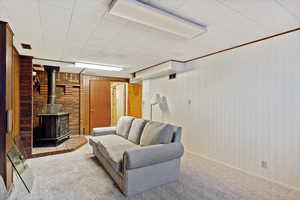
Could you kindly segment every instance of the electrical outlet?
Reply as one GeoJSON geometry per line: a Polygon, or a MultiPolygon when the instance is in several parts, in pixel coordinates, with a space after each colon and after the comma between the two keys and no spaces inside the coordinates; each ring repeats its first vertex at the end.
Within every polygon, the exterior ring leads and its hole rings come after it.
{"type": "Polygon", "coordinates": [[[267,161],[261,161],[261,167],[265,169],[269,168],[268,167],[268,165],[267,161]]]}

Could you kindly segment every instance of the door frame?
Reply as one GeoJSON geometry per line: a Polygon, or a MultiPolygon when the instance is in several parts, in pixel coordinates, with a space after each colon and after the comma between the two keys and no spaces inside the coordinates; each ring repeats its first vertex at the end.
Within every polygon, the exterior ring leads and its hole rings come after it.
{"type": "MultiPolygon", "coordinates": [[[[124,95],[123,93],[124,99],[123,98],[124,108],[124,115],[127,115],[128,113],[128,84],[127,82],[123,82],[113,81],[115,82],[111,82],[111,103],[113,103],[113,98],[116,98],[117,94],[117,87],[121,85],[123,88],[124,86],[124,91],[123,89],[124,95]],[[112,93],[113,90],[114,88],[116,93],[114,97],[112,93]]],[[[117,112],[116,106],[117,106],[117,102],[116,105],[115,105],[111,104],[111,123],[113,120],[112,118],[113,114],[115,108],[117,112]]],[[[115,117],[118,118],[117,116],[118,116],[116,112],[116,116],[115,117]]],[[[116,119],[116,124],[118,120],[119,119],[116,119]]]]}
{"type": "Polygon", "coordinates": [[[6,103],[7,105],[6,99],[7,93],[6,95],[7,81],[7,73],[6,69],[7,61],[7,53],[6,55],[7,47],[7,28],[8,24],[5,22],[1,22],[0,20],[0,49],[4,49],[0,53],[0,124],[0,175],[3,176],[4,181],[7,187],[11,186],[10,185],[10,182],[8,176],[7,163],[7,159],[6,155],[7,147],[7,114],[6,103]]]}

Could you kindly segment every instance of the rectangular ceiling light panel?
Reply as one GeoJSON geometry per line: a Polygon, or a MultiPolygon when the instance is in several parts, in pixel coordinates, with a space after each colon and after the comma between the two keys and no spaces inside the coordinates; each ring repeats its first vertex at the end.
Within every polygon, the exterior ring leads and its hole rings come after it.
{"type": "Polygon", "coordinates": [[[75,63],[75,67],[83,68],[92,69],[100,70],[111,71],[122,71],[123,69],[123,68],[111,66],[103,65],[96,64],[80,63],[75,63]]]}
{"type": "Polygon", "coordinates": [[[184,19],[170,13],[141,2],[137,0],[115,0],[112,4],[109,13],[116,16],[128,19],[129,20],[145,25],[164,31],[180,36],[184,38],[189,39],[193,38],[206,31],[205,26],[184,19]]]}

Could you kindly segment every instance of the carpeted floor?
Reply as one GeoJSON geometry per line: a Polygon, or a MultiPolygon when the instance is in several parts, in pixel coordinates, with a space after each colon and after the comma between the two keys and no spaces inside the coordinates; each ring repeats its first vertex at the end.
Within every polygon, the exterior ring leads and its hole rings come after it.
{"type": "MultiPolygon", "coordinates": [[[[300,200],[300,192],[294,191],[245,174],[241,172],[187,153],[183,157],[181,176],[179,181],[156,188],[127,199],[138,200],[220,200],[300,200]]],[[[32,193],[27,195],[22,185],[17,184],[18,192],[18,200],[122,200],[126,199],[114,185],[112,181],[91,153],[91,149],[88,144],[74,152],[29,160],[29,164],[34,171],[35,177],[35,181],[32,193]]]]}

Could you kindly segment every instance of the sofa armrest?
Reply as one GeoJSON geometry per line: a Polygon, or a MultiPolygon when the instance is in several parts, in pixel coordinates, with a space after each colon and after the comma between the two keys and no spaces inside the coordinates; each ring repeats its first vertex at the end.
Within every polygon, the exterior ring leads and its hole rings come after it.
{"type": "Polygon", "coordinates": [[[125,151],[123,156],[124,170],[128,169],[132,169],[139,168],[156,164],[168,161],[179,158],[183,155],[184,151],[184,146],[180,143],[171,143],[169,144],[162,144],[147,146],[140,148],[128,149],[130,150],[125,151]]]}
{"type": "Polygon", "coordinates": [[[93,136],[98,136],[107,135],[116,134],[116,127],[100,127],[98,128],[93,128],[93,136]]]}

